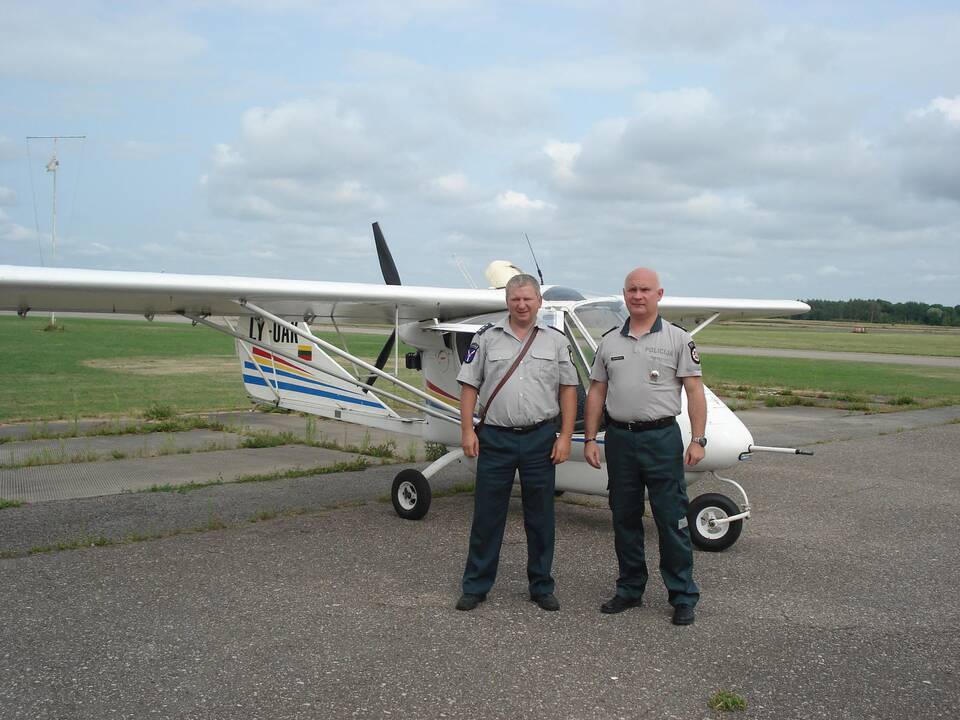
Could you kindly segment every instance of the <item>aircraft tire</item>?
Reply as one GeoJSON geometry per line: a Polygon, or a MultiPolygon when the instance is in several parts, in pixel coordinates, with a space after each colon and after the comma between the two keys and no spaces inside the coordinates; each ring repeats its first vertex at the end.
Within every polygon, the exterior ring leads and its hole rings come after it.
{"type": "Polygon", "coordinates": [[[422,473],[415,469],[404,469],[395,478],[392,485],[391,496],[394,509],[401,518],[409,520],[420,520],[426,515],[431,504],[432,496],[430,483],[422,473]]]}
{"type": "Polygon", "coordinates": [[[694,545],[699,549],[707,551],[718,552],[726,549],[734,544],[741,534],[743,523],[742,519],[711,529],[708,523],[711,518],[724,518],[741,513],[740,509],[732,499],[719,493],[706,493],[695,498],[690,502],[687,516],[691,539],[694,545]]]}

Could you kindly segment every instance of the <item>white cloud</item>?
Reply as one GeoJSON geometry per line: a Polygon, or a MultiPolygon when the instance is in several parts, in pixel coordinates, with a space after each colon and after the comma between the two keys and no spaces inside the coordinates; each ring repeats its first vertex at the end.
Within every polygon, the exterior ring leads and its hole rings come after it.
{"type": "Polygon", "coordinates": [[[469,200],[473,194],[473,189],[467,176],[462,173],[452,173],[431,178],[427,184],[426,195],[437,202],[464,202],[469,200]]]}
{"type": "Polygon", "coordinates": [[[552,176],[554,181],[561,184],[572,184],[575,179],[574,165],[582,150],[581,143],[567,143],[551,140],[544,145],[543,152],[552,162],[552,176]]]}
{"type": "Polygon", "coordinates": [[[938,116],[943,118],[946,122],[955,127],[960,127],[960,95],[951,98],[941,97],[934,98],[925,108],[911,111],[911,117],[920,118],[932,116],[938,116]]]}
{"type": "Polygon", "coordinates": [[[0,210],[0,242],[19,243],[36,240],[36,233],[15,222],[2,210],[0,210]]]}
{"type": "Polygon", "coordinates": [[[534,200],[530,198],[525,194],[517,191],[508,190],[496,196],[495,203],[499,208],[509,210],[536,211],[552,209],[555,207],[551,204],[541,200],[534,200]]]}
{"type": "Polygon", "coordinates": [[[6,187],[0,185],[0,206],[11,206],[16,204],[17,200],[17,194],[13,189],[6,187]]]}

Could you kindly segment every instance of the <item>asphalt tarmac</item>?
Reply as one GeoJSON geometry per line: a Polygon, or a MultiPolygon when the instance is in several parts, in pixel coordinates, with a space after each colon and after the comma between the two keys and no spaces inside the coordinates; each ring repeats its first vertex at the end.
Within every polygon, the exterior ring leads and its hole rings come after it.
{"type": "MultiPolygon", "coordinates": [[[[703,594],[694,626],[674,628],[661,579],[653,572],[642,608],[604,617],[597,608],[612,592],[616,569],[608,512],[602,500],[565,495],[557,505],[558,539],[555,567],[561,612],[544,613],[526,599],[525,547],[518,499],[513,500],[497,584],[486,602],[470,614],[455,611],[472,506],[469,494],[437,498],[423,522],[401,521],[382,498],[399,466],[377,466],[358,472],[262,483],[216,486],[189,493],[126,494],[38,503],[0,510],[0,550],[15,554],[58,542],[162,535],[161,539],[0,559],[0,718],[717,718],[706,702],[717,689],[737,693],[748,702],[743,718],[954,718],[960,710],[960,555],[954,527],[960,511],[959,407],[885,420],[797,408],[757,411],[746,419],[758,442],[778,445],[801,430],[815,457],[766,455],[730,471],[749,491],[755,513],[737,544],[722,554],[696,553],[696,572],[703,594]]],[[[656,565],[656,533],[648,520],[648,555],[656,565]]],[[[441,483],[450,484],[466,473],[455,467],[441,483]]]]}

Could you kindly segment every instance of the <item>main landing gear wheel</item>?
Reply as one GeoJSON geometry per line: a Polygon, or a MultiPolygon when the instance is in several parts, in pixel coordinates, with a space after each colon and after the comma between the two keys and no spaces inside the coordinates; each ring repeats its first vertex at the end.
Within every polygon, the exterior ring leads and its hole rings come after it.
{"type": "Polygon", "coordinates": [[[421,472],[415,469],[405,469],[398,474],[392,484],[391,496],[394,509],[401,518],[412,520],[422,519],[428,512],[432,498],[431,488],[429,482],[421,472]]]}
{"type": "Polygon", "coordinates": [[[687,517],[692,543],[702,550],[709,551],[722,551],[735,543],[742,531],[743,520],[739,519],[729,523],[711,524],[712,521],[740,514],[740,510],[736,503],[727,496],[716,493],[708,493],[696,497],[690,502],[687,517]]]}

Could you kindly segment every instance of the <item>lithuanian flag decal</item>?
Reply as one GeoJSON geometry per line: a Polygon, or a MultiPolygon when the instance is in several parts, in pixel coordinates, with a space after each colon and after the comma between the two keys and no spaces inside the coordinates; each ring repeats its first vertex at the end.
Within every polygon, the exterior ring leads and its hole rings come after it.
{"type": "Polygon", "coordinates": [[[304,360],[308,361],[312,361],[312,349],[310,345],[298,345],[298,358],[304,360]]]}

